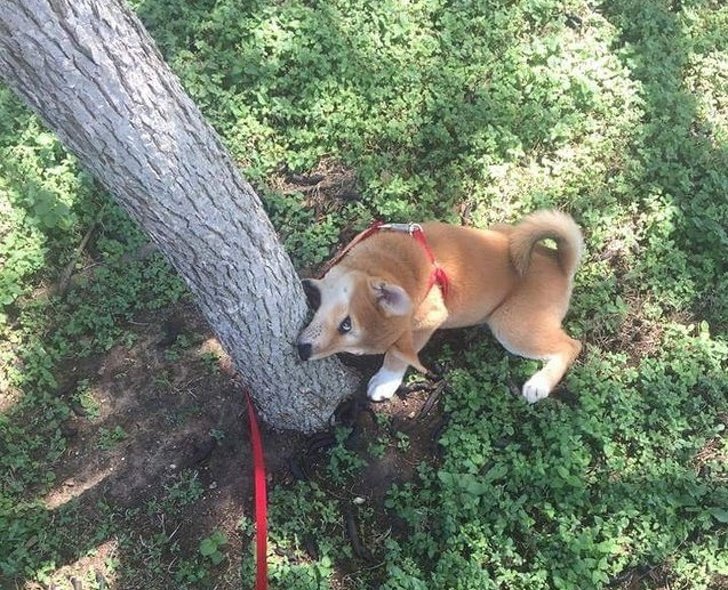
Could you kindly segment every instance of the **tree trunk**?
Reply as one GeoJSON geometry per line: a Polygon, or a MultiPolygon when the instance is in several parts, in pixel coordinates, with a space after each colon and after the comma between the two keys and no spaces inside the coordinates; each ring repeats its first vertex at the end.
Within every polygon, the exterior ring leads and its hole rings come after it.
{"type": "Polygon", "coordinates": [[[242,179],[226,149],[171,72],[137,17],[118,0],[0,0],[0,76],[38,113],[159,246],[192,290],[202,311],[246,381],[265,420],[272,426],[310,432],[325,427],[337,404],[355,388],[354,376],[337,361],[300,364],[292,347],[306,314],[305,298],[297,276],[251,186],[242,179]]]}

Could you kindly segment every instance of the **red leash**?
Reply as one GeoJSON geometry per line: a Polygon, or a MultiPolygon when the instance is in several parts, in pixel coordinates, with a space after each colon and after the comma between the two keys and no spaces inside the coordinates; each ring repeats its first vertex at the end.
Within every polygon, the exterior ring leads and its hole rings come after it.
{"type": "Polygon", "coordinates": [[[409,234],[420,244],[433,267],[430,277],[428,291],[436,283],[440,288],[443,298],[447,298],[450,284],[448,276],[443,267],[438,264],[421,225],[416,223],[390,223],[386,224],[376,220],[373,224],[359,234],[327,263],[319,274],[321,277],[342,260],[354,246],[381,231],[390,231],[409,234]]]}
{"type": "Polygon", "coordinates": [[[267,590],[267,500],[265,467],[262,440],[254,406],[250,394],[246,388],[246,394],[254,463],[255,512],[256,534],[256,566],[257,570],[255,590],[267,590]]]}
{"type": "Polygon", "coordinates": [[[449,279],[445,271],[437,262],[433,252],[429,244],[422,228],[419,224],[409,224],[409,232],[422,247],[427,255],[430,262],[433,266],[433,270],[430,276],[429,283],[430,281],[429,289],[436,283],[440,288],[443,298],[446,299],[449,291],[449,279]]]}
{"type": "MultiPolygon", "coordinates": [[[[256,538],[256,581],[255,590],[267,590],[267,499],[265,466],[261,435],[254,406],[249,391],[245,389],[248,410],[254,465],[255,510],[256,538]]],[[[449,281],[444,269],[438,265],[420,225],[416,224],[384,224],[377,222],[356,237],[344,250],[340,252],[326,268],[328,270],[345,256],[353,246],[379,231],[399,231],[408,233],[415,238],[425,251],[434,268],[430,278],[430,287],[436,283],[442,289],[443,298],[447,296],[449,281]]]]}
{"type": "Polygon", "coordinates": [[[329,262],[325,264],[318,277],[323,277],[329,270],[343,259],[355,245],[368,238],[375,233],[379,231],[384,224],[380,221],[374,221],[368,228],[361,232],[352,239],[351,242],[338,252],[329,262]]]}

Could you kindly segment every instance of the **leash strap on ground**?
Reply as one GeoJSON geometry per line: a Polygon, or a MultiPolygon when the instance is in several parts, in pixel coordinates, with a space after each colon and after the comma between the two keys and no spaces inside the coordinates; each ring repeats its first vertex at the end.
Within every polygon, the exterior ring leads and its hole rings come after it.
{"type": "Polygon", "coordinates": [[[246,393],[254,466],[256,553],[256,581],[255,590],[267,590],[267,499],[265,466],[261,435],[255,409],[249,392],[246,389],[246,393]]]}

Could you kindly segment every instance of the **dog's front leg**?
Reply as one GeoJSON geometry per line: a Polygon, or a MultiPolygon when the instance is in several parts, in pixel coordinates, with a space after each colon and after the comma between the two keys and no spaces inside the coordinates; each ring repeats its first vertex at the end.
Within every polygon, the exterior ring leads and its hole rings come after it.
{"type": "Polygon", "coordinates": [[[404,376],[409,365],[404,361],[395,356],[390,350],[385,355],[383,365],[379,370],[370,380],[368,384],[367,393],[368,397],[373,401],[383,401],[391,398],[402,383],[404,376]]]}
{"type": "Polygon", "coordinates": [[[406,333],[385,353],[383,365],[377,373],[369,380],[367,393],[370,400],[381,401],[391,398],[401,384],[409,365],[426,374],[427,370],[420,362],[418,356],[419,351],[423,348],[435,330],[433,326],[425,328],[406,333]]]}
{"type": "Polygon", "coordinates": [[[413,321],[413,329],[404,333],[385,354],[383,364],[379,371],[371,378],[368,384],[367,395],[373,401],[383,401],[391,398],[402,383],[405,373],[410,365],[423,373],[427,372],[426,368],[421,364],[418,355],[433,334],[446,320],[448,313],[439,290],[433,289],[418,310],[413,321]]]}

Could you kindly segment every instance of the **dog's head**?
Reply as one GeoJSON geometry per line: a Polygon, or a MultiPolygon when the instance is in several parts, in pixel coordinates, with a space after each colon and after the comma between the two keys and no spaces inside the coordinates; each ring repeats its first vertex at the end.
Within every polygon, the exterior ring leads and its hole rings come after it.
{"type": "Polygon", "coordinates": [[[304,360],[316,360],[341,352],[356,354],[378,354],[391,351],[403,360],[419,369],[423,369],[413,348],[411,327],[413,310],[413,303],[407,292],[396,283],[358,271],[335,266],[321,280],[307,279],[303,284],[309,303],[316,311],[311,323],[301,332],[297,342],[299,356],[304,360]]]}

